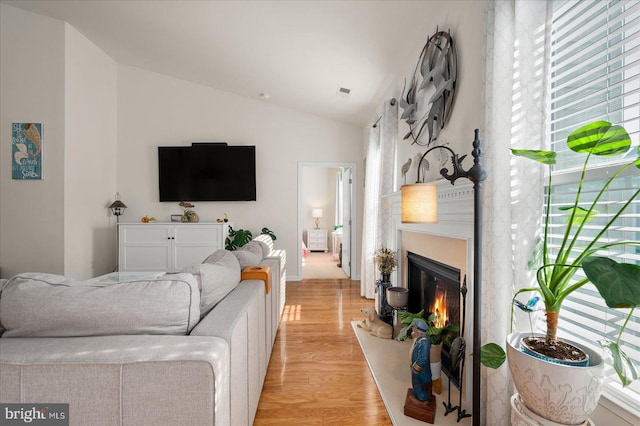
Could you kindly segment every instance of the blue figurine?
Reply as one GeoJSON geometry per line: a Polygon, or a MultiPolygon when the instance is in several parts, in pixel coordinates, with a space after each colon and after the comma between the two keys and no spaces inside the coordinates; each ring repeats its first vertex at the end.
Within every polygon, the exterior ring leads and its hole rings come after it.
{"type": "Polygon", "coordinates": [[[424,320],[420,318],[415,318],[412,323],[412,336],[414,340],[410,353],[412,381],[412,395],[417,399],[421,401],[428,401],[431,394],[430,390],[432,379],[430,367],[430,349],[431,343],[427,333],[428,326],[424,320]],[[427,391],[427,384],[429,389],[427,391]]]}

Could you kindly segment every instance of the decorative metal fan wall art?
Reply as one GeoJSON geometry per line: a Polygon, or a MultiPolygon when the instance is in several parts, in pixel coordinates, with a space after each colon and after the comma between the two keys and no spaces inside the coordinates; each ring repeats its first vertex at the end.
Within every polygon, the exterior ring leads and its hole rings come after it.
{"type": "Polygon", "coordinates": [[[422,50],[409,87],[405,95],[404,90],[400,102],[400,106],[403,110],[401,118],[409,125],[410,130],[403,139],[411,139],[413,143],[423,146],[429,146],[438,136],[441,130],[446,124],[451,114],[456,86],[457,72],[457,60],[455,47],[450,32],[438,31],[429,38],[422,50]]]}

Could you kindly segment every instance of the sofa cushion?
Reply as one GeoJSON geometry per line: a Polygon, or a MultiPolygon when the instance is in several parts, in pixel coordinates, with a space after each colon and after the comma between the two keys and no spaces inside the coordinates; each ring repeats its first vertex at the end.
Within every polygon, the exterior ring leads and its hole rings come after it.
{"type": "Polygon", "coordinates": [[[243,251],[248,251],[256,255],[259,259],[260,262],[264,256],[263,254],[263,250],[260,244],[256,241],[250,241],[250,242],[243,246],[238,250],[243,251]]]}
{"type": "MultiPolygon", "coordinates": [[[[61,275],[52,274],[36,272],[31,272],[19,274],[23,277],[27,277],[39,279],[43,279],[49,282],[56,283],[71,282],[71,280],[61,275]]],[[[0,300],[2,296],[2,291],[8,282],[8,279],[0,279],[0,300]]],[[[2,323],[1,316],[2,318],[1,309],[1,302],[0,305],[0,335],[1,337],[6,330],[2,323]]]]}
{"type": "MultiPolygon", "coordinates": [[[[2,290],[4,286],[8,280],[6,279],[0,279],[0,300],[2,296],[2,290]]],[[[1,321],[0,323],[0,336],[4,333],[5,329],[2,325],[1,321]]],[[[1,310],[1,306],[0,304],[0,308],[1,310]]]]}
{"type": "Polygon", "coordinates": [[[232,252],[237,259],[239,263],[241,271],[248,267],[253,266],[259,265],[261,261],[261,257],[258,256],[254,253],[250,251],[246,250],[236,250],[232,252]]]}
{"type": "Polygon", "coordinates": [[[258,243],[261,247],[263,251],[263,258],[269,255],[273,249],[273,242],[272,238],[268,235],[264,234],[261,234],[253,239],[253,241],[258,243]]]}
{"type": "Polygon", "coordinates": [[[0,300],[0,321],[6,329],[3,337],[58,337],[145,334],[187,334],[199,322],[199,311],[200,295],[195,278],[187,274],[168,274],[157,277],[112,284],[99,284],[83,282],[61,282],[55,279],[39,278],[21,274],[10,279],[6,284],[0,300]]]}
{"type": "Polygon", "coordinates": [[[186,268],[182,271],[193,274],[196,278],[201,292],[200,312],[202,316],[206,315],[211,309],[231,291],[237,286],[241,279],[241,267],[236,257],[229,251],[221,249],[216,251],[211,255],[200,265],[194,265],[186,268]]]}

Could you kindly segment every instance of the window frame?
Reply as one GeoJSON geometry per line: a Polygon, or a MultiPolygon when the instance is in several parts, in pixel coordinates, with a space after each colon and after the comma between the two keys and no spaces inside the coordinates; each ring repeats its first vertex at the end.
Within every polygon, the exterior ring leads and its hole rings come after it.
{"type": "MultiPolygon", "coordinates": [[[[560,144],[564,150],[567,134],[579,126],[598,119],[604,119],[626,127],[629,122],[632,126],[630,133],[634,142],[632,150],[637,153],[640,136],[637,123],[640,122],[640,85],[632,85],[630,92],[624,92],[627,79],[625,73],[629,72],[631,76],[628,80],[634,84],[640,77],[638,61],[638,46],[632,46],[633,60],[630,64],[625,63],[626,34],[625,19],[631,19],[631,40],[640,38],[640,4],[636,2],[615,1],[599,2],[573,2],[566,0],[554,0],[550,76],[549,145],[555,152],[560,144]],[[582,29],[594,15],[602,12],[608,13],[597,22],[606,21],[606,40],[597,40],[606,44],[603,48],[595,43],[588,44],[581,39],[571,40],[572,30],[565,27],[582,29]],[[600,61],[607,65],[604,70],[586,66],[581,48],[584,43],[585,49],[591,52],[606,52],[606,58],[599,57],[593,60],[594,65],[600,61]],[[584,101],[586,110],[597,111],[607,110],[604,118],[600,112],[586,113],[581,106],[584,101]],[[628,96],[639,99],[629,106],[624,104],[628,96]],[[593,94],[604,97],[604,102],[597,102],[591,98],[593,94]],[[582,99],[576,99],[576,93],[582,91],[589,94],[582,99]],[[573,99],[562,107],[556,107],[569,99],[573,99]],[[593,86],[583,85],[582,81],[592,82],[593,86]],[[583,73],[575,72],[578,67],[587,71],[583,73]],[[562,40],[569,41],[566,46],[561,45],[562,40]],[[610,107],[609,102],[616,102],[615,107],[610,107]],[[570,20],[573,15],[581,19],[570,20]],[[609,67],[610,62],[615,62],[615,66],[609,67]],[[567,58],[571,59],[566,63],[561,62],[567,58]],[[556,20],[563,23],[556,26],[556,20]]],[[[640,398],[640,380],[635,381],[630,391],[615,385],[611,375],[620,383],[611,366],[611,358],[606,356],[608,362],[603,396],[636,416],[640,417],[640,408],[637,403],[640,398]]],[[[564,169],[562,162],[574,155],[570,152],[567,158],[559,154],[559,163],[551,173],[554,188],[579,182],[584,156],[578,162],[566,161],[564,169]]],[[[586,332],[579,322],[580,314],[568,314],[563,308],[559,332],[571,339],[601,351],[596,342],[581,340],[581,331],[586,332]],[[575,325],[566,325],[573,320],[575,325]]],[[[585,182],[607,179],[619,166],[621,161],[611,162],[598,162],[589,166],[585,176],[585,182]]],[[[634,311],[635,323],[639,323],[637,334],[628,335],[628,325],[622,340],[631,339],[634,345],[640,347],[640,308],[634,311]]],[[[587,286],[566,302],[577,303],[587,299],[589,290],[587,286]]],[[[640,178],[640,170],[632,166],[622,175],[626,178],[640,178]]],[[[635,240],[640,241],[640,216],[635,223],[635,240]]],[[[601,313],[608,317],[611,311],[602,302],[601,313]]],[[[630,259],[632,263],[640,264],[639,260],[630,259]]],[[[605,325],[602,334],[607,332],[605,325]]]]}

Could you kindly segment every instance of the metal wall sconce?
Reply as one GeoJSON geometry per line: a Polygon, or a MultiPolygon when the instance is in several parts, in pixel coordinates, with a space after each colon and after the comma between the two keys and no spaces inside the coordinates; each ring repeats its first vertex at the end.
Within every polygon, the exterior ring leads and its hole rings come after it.
{"type": "Polygon", "coordinates": [[[120,194],[116,193],[115,201],[109,206],[109,209],[111,209],[113,215],[117,217],[119,220],[119,216],[121,216],[124,212],[127,207],[120,199],[120,194]]]}
{"type": "Polygon", "coordinates": [[[118,260],[119,254],[119,231],[118,227],[119,223],[119,218],[124,212],[127,207],[120,199],[120,195],[118,191],[115,197],[115,201],[108,207],[116,218],[117,223],[116,230],[116,265],[114,271],[115,272],[119,270],[119,264],[118,260]]]}
{"type": "MultiPolygon", "coordinates": [[[[464,170],[461,163],[467,155],[460,157],[447,146],[443,145],[433,147],[427,150],[418,162],[417,182],[420,182],[420,166],[426,155],[436,149],[444,149],[450,152],[454,172],[450,174],[446,167],[440,170],[440,174],[453,185],[458,178],[466,178],[474,184],[474,241],[473,246],[474,272],[474,290],[473,355],[473,426],[480,426],[480,380],[481,374],[480,369],[481,335],[480,331],[481,311],[481,284],[482,258],[481,254],[482,240],[482,183],[487,177],[487,172],[481,162],[482,151],[480,147],[479,130],[475,128],[472,155],[475,163],[469,170],[464,170]]],[[[432,184],[418,183],[402,186],[402,223],[437,223],[437,195],[436,186],[432,184]]]]}

